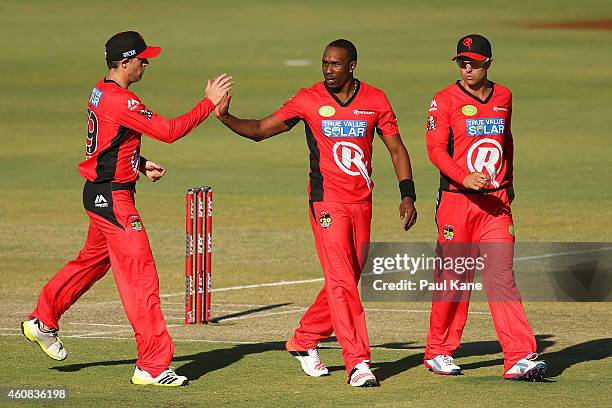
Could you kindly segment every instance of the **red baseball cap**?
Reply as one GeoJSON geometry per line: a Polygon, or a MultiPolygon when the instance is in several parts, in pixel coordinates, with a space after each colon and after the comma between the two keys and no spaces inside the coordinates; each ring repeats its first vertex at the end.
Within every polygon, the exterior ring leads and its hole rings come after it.
{"type": "Polygon", "coordinates": [[[477,34],[469,34],[460,39],[457,44],[457,54],[452,59],[453,61],[462,57],[478,61],[483,61],[492,58],[491,43],[484,36],[477,34]]]}
{"type": "Polygon", "coordinates": [[[105,44],[105,55],[107,61],[119,61],[125,58],[153,58],[159,55],[161,51],[161,47],[151,46],[147,46],[142,35],[134,31],[127,31],[118,33],[111,37],[105,44]]]}

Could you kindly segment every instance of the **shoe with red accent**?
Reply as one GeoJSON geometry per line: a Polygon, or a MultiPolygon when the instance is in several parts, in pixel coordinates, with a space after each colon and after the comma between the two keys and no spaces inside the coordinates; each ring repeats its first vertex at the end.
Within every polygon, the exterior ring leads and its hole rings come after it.
{"type": "Polygon", "coordinates": [[[429,369],[436,374],[447,375],[457,375],[461,374],[461,368],[455,364],[453,358],[448,355],[439,355],[435,357],[424,361],[425,366],[429,369]]]}
{"type": "Polygon", "coordinates": [[[535,382],[543,381],[546,373],[547,367],[546,363],[543,361],[537,361],[538,353],[531,353],[513,365],[504,375],[505,379],[513,380],[535,382]]]}
{"type": "Polygon", "coordinates": [[[348,383],[354,387],[374,387],[379,385],[378,381],[370,369],[368,361],[365,360],[355,366],[351,371],[349,375],[349,379],[348,383]]]}
{"type": "Polygon", "coordinates": [[[329,375],[328,368],[321,362],[319,353],[316,348],[304,350],[300,350],[293,342],[291,338],[286,344],[287,351],[299,360],[303,371],[308,375],[312,377],[317,377],[329,375]]]}

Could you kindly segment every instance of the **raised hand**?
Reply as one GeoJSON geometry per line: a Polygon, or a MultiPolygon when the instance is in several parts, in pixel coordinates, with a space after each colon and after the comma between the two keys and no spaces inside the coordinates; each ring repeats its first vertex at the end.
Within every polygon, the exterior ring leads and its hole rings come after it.
{"type": "Polygon", "coordinates": [[[215,110],[215,114],[217,118],[220,118],[225,115],[229,113],[229,107],[232,96],[231,94],[226,94],[221,100],[219,104],[216,106],[215,110]]]}
{"type": "Polygon", "coordinates": [[[230,91],[233,84],[232,77],[226,74],[222,74],[213,80],[212,81],[208,80],[206,89],[205,90],[205,97],[207,97],[212,101],[215,106],[219,104],[223,97],[230,91]]]}

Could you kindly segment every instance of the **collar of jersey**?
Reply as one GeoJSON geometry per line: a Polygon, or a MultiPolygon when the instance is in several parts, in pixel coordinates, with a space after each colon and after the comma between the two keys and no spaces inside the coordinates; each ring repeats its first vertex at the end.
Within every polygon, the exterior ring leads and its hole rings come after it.
{"type": "Polygon", "coordinates": [[[324,81],[324,84],[325,88],[328,92],[341,107],[345,107],[349,106],[351,102],[355,99],[359,92],[361,83],[358,79],[355,78],[354,80],[356,84],[356,88],[353,94],[346,102],[342,102],[330,88],[329,89],[327,85],[324,81]]]}
{"type": "Polygon", "coordinates": [[[477,101],[482,104],[486,104],[490,101],[493,96],[495,88],[495,83],[492,81],[490,81],[491,85],[491,92],[485,100],[483,100],[476,96],[471,93],[467,90],[461,85],[460,80],[456,80],[456,84],[464,93],[477,101]]]}
{"type": "Polygon", "coordinates": [[[118,86],[120,86],[116,81],[112,80],[110,80],[105,77],[104,79],[104,83],[113,83],[117,85],[118,86]]]}

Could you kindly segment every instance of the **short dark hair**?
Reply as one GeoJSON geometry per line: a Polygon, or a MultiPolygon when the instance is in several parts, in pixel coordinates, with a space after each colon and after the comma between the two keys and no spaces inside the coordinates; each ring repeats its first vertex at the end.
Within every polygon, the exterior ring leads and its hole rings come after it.
{"type": "Polygon", "coordinates": [[[355,46],[351,41],[344,39],[338,39],[331,42],[327,45],[327,47],[331,47],[342,48],[346,50],[352,62],[353,61],[357,61],[357,50],[355,46]]]}
{"type": "Polygon", "coordinates": [[[121,62],[122,61],[106,61],[108,69],[111,69],[118,68],[121,62]]]}

